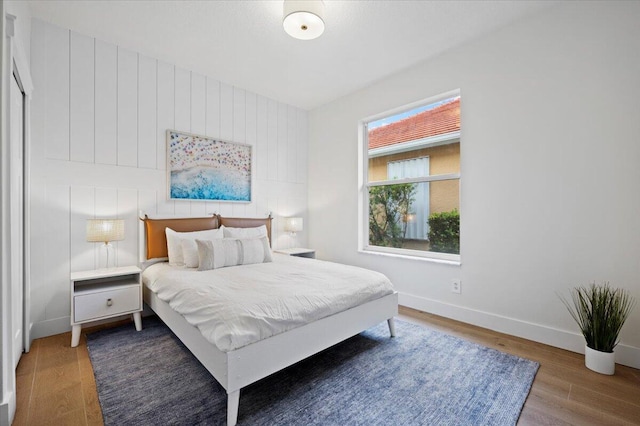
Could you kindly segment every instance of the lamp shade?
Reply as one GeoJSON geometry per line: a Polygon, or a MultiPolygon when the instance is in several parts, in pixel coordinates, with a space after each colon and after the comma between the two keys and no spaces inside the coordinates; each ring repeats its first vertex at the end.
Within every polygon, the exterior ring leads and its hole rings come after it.
{"type": "Polygon", "coordinates": [[[124,240],[124,220],[120,219],[88,219],[86,228],[87,240],[89,242],[102,242],[107,243],[113,241],[117,241],[124,240]]]}
{"type": "Polygon", "coordinates": [[[285,32],[296,39],[309,40],[317,38],[324,32],[325,26],[322,16],[324,11],[324,4],[322,0],[284,0],[283,9],[283,25],[285,32]]]}
{"type": "Polygon", "coordinates": [[[285,231],[294,233],[299,232],[303,230],[303,219],[299,217],[290,217],[285,219],[285,223],[284,225],[285,231]]]}

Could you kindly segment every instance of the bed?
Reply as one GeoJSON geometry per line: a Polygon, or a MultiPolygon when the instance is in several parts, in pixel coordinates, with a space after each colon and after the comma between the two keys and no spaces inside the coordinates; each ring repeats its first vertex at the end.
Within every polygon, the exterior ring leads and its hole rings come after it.
{"type": "MultiPolygon", "coordinates": [[[[213,376],[227,392],[227,425],[235,425],[238,417],[240,390],[246,386],[323,350],[386,320],[392,337],[395,333],[393,319],[398,312],[397,303],[398,297],[395,291],[319,318],[260,339],[223,346],[223,350],[206,338],[203,331],[192,324],[193,320],[176,311],[155,292],[159,289],[144,285],[144,299],[147,304],[174,333],[213,376]]],[[[226,218],[215,215],[204,218],[180,218],[150,219],[141,213],[140,240],[140,254],[142,267],[150,272],[171,268],[157,263],[166,259],[167,251],[164,228],[168,227],[181,232],[216,229],[222,226],[240,228],[252,228],[263,225],[267,228],[268,240],[271,241],[271,218],[260,219],[226,218]]],[[[290,264],[292,269],[298,266],[294,262],[321,262],[308,259],[284,259],[278,264],[290,264]]],[[[259,274],[261,270],[274,269],[276,265],[257,266],[253,267],[259,274]]],[[[223,269],[228,270],[245,268],[254,264],[223,269]]],[[[192,272],[204,278],[206,272],[192,272]]],[[[329,267],[329,262],[323,262],[319,267],[329,267]]],[[[305,263],[306,268],[315,267],[313,263],[305,263]]]]}

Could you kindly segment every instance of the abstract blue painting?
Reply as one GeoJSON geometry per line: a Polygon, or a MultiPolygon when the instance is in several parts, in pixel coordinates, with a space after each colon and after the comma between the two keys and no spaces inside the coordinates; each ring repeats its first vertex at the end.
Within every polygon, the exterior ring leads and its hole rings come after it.
{"type": "Polygon", "coordinates": [[[171,130],[167,130],[167,166],[169,195],[169,199],[220,201],[251,202],[251,179],[252,149],[251,145],[221,141],[209,137],[171,130]]]}

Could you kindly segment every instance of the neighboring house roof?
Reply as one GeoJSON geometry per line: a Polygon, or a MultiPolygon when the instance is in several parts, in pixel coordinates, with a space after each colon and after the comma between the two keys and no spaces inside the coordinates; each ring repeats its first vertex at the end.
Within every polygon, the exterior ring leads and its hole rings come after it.
{"type": "Polygon", "coordinates": [[[419,113],[415,115],[390,124],[381,126],[369,131],[369,150],[426,138],[459,131],[460,129],[460,97],[456,99],[432,109],[419,113]]]}

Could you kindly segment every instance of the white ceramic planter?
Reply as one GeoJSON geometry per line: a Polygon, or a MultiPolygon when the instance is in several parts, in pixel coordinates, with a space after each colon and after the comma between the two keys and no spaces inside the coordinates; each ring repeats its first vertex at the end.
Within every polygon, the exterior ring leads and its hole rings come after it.
{"type": "Polygon", "coordinates": [[[608,353],[606,352],[602,352],[592,349],[585,345],[585,363],[586,367],[596,372],[607,375],[613,375],[615,372],[615,352],[608,353]]]}

